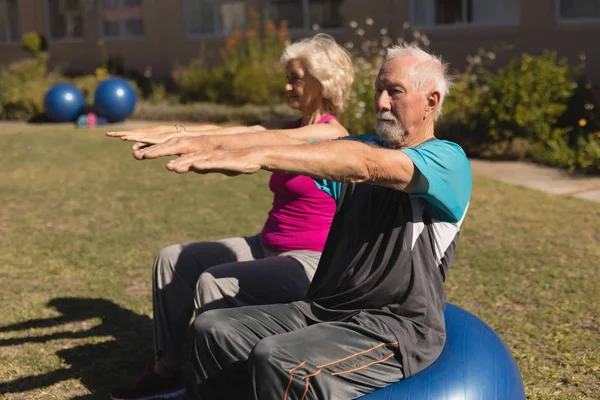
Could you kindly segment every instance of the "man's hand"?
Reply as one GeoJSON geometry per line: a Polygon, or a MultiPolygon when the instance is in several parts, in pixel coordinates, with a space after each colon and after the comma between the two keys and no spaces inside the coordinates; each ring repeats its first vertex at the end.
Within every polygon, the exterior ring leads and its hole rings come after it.
{"type": "Polygon", "coordinates": [[[215,173],[221,173],[230,176],[236,176],[242,174],[252,174],[258,172],[261,168],[260,162],[262,154],[261,149],[247,149],[243,150],[217,150],[209,153],[201,152],[187,154],[169,162],[166,169],[179,173],[183,173],[192,171],[200,174],[215,173]]]}
{"type": "Polygon", "coordinates": [[[133,145],[133,150],[138,150],[143,147],[147,147],[147,145],[158,144],[166,142],[167,140],[179,137],[187,137],[186,132],[171,132],[155,135],[129,135],[121,137],[121,140],[139,142],[133,145]]]}
{"type": "Polygon", "coordinates": [[[157,144],[147,147],[143,147],[145,143],[136,143],[133,147],[133,157],[139,160],[146,159],[152,159],[165,156],[178,155],[195,152],[200,152],[205,153],[213,151],[216,147],[209,136],[199,136],[195,137],[172,138],[162,143],[157,144]]]}

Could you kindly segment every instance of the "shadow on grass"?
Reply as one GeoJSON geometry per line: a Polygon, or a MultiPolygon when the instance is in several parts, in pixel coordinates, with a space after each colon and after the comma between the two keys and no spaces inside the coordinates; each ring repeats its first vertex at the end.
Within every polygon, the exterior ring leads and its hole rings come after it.
{"type": "MultiPolygon", "coordinates": [[[[55,328],[65,324],[81,322],[99,318],[102,323],[88,329],[83,328],[67,331],[54,332],[37,336],[32,335],[16,338],[0,339],[0,347],[21,345],[31,343],[43,343],[53,340],[95,339],[103,342],[79,344],[66,342],[65,344],[75,346],[56,351],[56,355],[69,367],[37,375],[34,375],[0,383],[0,394],[9,393],[19,393],[47,387],[68,380],[79,380],[92,394],[75,397],[76,400],[108,399],[113,387],[125,384],[130,384],[135,377],[140,375],[144,367],[144,360],[153,360],[153,324],[149,317],[137,314],[108,300],[99,298],[78,298],[68,297],[53,299],[46,305],[58,311],[61,315],[53,318],[37,319],[0,327],[0,332],[21,332],[25,336],[32,329],[55,328]]],[[[207,309],[227,307],[229,303],[253,304],[254,298],[244,294],[251,293],[260,287],[265,275],[247,273],[246,267],[239,270],[235,269],[209,270],[217,278],[235,277],[239,285],[239,294],[220,303],[206,305],[207,309]]],[[[175,268],[178,276],[186,276],[185,281],[190,282],[197,281],[200,271],[196,270],[190,271],[185,256],[194,257],[196,250],[190,247],[179,255],[175,268]]],[[[281,264],[286,267],[286,273],[302,287],[308,288],[310,282],[300,262],[281,264]]],[[[183,371],[186,378],[188,393],[184,398],[189,399],[197,397],[197,389],[191,363],[186,358],[183,371]]],[[[210,250],[224,255],[232,251],[216,243],[210,250]]],[[[272,304],[280,301],[276,298],[264,296],[272,291],[267,290],[262,293],[262,301],[272,304]]],[[[172,287],[168,285],[161,290],[172,295],[182,289],[181,285],[172,287]]],[[[184,354],[191,354],[190,342],[188,339],[184,345],[184,354]]],[[[285,300],[288,302],[302,299],[300,295],[285,300]]],[[[180,323],[175,319],[169,323],[175,326],[180,323]]],[[[229,254],[228,259],[234,259],[236,254],[229,254]]],[[[189,313],[191,318],[193,311],[191,307],[189,313]]]]}
{"type": "Polygon", "coordinates": [[[76,397],[76,399],[107,399],[112,388],[118,383],[122,383],[123,378],[137,375],[145,365],[139,360],[146,360],[152,357],[152,322],[149,317],[137,314],[105,299],[73,298],[54,298],[47,304],[58,311],[63,315],[53,318],[32,320],[16,324],[0,327],[0,332],[15,332],[38,328],[47,328],[94,318],[101,318],[101,324],[83,331],[53,333],[46,335],[0,340],[0,347],[30,343],[40,343],[57,339],[99,338],[113,337],[100,343],[79,345],[66,349],[57,351],[56,354],[70,367],[42,374],[16,379],[12,381],[0,383],[0,393],[19,393],[49,386],[70,379],[79,380],[92,394],[76,397]]]}

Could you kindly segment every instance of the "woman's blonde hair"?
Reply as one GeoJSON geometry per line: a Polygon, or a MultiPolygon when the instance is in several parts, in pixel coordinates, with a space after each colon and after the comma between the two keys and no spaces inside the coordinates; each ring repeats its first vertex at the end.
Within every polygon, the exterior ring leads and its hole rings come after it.
{"type": "Polygon", "coordinates": [[[351,89],[354,79],[354,69],[350,53],[337,43],[334,38],[327,34],[319,33],[312,37],[303,39],[286,47],[280,59],[281,65],[285,67],[291,60],[297,59],[301,60],[308,73],[316,78],[322,86],[322,96],[325,101],[327,111],[334,114],[339,114],[344,111],[348,103],[351,89]]]}

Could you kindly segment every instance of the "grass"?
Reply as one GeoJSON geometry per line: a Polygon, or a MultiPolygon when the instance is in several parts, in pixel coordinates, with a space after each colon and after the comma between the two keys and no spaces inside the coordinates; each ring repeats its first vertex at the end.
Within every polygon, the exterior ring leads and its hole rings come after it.
{"type": "MultiPolygon", "coordinates": [[[[0,126],[0,197],[4,205],[0,211],[0,372],[0,399],[104,399],[115,383],[127,381],[152,355],[151,300],[151,263],[157,251],[168,244],[254,233],[260,229],[270,205],[266,173],[232,179],[221,176],[176,175],[164,170],[164,160],[139,162],[132,159],[128,144],[104,137],[101,130],[77,130],[64,126],[52,127],[0,126]]],[[[600,312],[598,303],[600,246],[600,207],[595,203],[540,193],[476,177],[471,205],[456,256],[447,281],[448,300],[477,314],[499,333],[514,355],[522,372],[529,399],[600,399],[600,312]]]]}

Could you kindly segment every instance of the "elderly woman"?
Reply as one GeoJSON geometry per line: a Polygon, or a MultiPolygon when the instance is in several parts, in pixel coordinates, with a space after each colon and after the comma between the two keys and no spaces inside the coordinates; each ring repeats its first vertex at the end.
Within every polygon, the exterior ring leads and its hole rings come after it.
{"type": "MultiPolygon", "coordinates": [[[[211,241],[173,245],[162,249],[154,261],[153,294],[155,360],[130,387],[116,389],[111,395],[112,399],[151,399],[170,398],[185,391],[181,368],[183,362],[182,349],[194,310],[198,314],[211,309],[275,303],[287,303],[304,298],[319,261],[336,208],[337,193],[321,181],[289,173],[272,173],[268,187],[273,193],[273,205],[261,231],[258,235],[211,241]]],[[[179,132],[167,132],[167,127],[108,133],[107,135],[137,142],[134,146],[136,157],[141,159],[160,149],[163,141],[189,143],[190,150],[230,149],[254,144],[262,145],[282,135],[304,140],[335,139],[349,134],[334,117],[343,111],[347,103],[353,79],[353,67],[350,55],[329,36],[320,34],[287,46],[281,58],[287,77],[286,89],[291,106],[303,114],[297,121],[273,121],[258,126],[218,128],[214,126],[179,127],[179,132]]]]}

